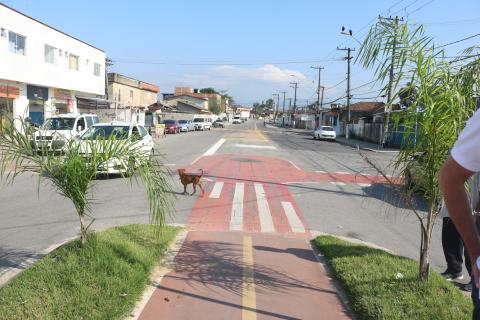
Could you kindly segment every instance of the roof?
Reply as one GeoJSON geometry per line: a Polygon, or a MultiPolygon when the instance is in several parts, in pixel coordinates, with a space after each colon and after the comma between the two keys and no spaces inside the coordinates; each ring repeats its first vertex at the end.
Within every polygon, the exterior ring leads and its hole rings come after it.
{"type": "Polygon", "coordinates": [[[350,111],[361,112],[374,112],[380,109],[384,109],[385,103],[381,102],[359,102],[350,105],[350,111]]]}
{"type": "Polygon", "coordinates": [[[209,112],[209,111],[201,107],[189,102],[190,101],[185,101],[181,100],[177,102],[194,108],[197,109],[202,112],[209,112]]]}
{"type": "Polygon", "coordinates": [[[198,97],[193,95],[187,94],[182,94],[180,95],[172,96],[165,98],[166,101],[170,100],[181,99],[183,97],[187,97],[196,99],[206,101],[208,101],[208,98],[198,97]]]}
{"type": "Polygon", "coordinates": [[[43,25],[49,28],[65,35],[72,38],[89,46],[100,51],[105,52],[105,51],[94,46],[86,42],[75,37],[60,30],[45,23],[40,21],[21,12],[0,2],[0,6],[2,6],[19,14],[34,21],[43,25]]]}

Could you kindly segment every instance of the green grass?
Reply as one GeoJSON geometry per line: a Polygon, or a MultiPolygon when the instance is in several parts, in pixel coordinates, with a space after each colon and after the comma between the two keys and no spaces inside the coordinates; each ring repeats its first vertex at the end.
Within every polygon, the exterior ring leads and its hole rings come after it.
{"type": "Polygon", "coordinates": [[[129,225],[91,234],[85,247],[81,249],[79,241],[73,241],[52,252],[16,278],[0,289],[0,319],[122,319],[132,311],[136,302],[141,296],[152,270],[158,263],[169,243],[177,233],[177,228],[165,227],[159,236],[154,226],[148,225],[129,225]]]}
{"type": "Polygon", "coordinates": [[[470,298],[464,295],[450,283],[441,277],[438,273],[431,271],[428,282],[420,282],[418,276],[418,263],[410,259],[393,255],[381,250],[375,249],[341,240],[331,236],[320,236],[315,239],[316,245],[328,262],[335,276],[348,296],[350,306],[359,319],[471,319],[472,304],[470,298]],[[404,278],[396,279],[397,273],[401,273],[404,278]]]}

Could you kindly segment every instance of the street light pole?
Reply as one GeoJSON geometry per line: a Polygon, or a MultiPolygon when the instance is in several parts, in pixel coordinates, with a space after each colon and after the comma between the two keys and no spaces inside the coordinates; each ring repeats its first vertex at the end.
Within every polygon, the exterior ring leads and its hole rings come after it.
{"type": "Polygon", "coordinates": [[[294,88],[294,95],[293,112],[292,110],[293,118],[293,127],[295,127],[295,119],[296,105],[298,84],[300,84],[297,82],[290,82],[293,86],[290,87],[294,88]]]}

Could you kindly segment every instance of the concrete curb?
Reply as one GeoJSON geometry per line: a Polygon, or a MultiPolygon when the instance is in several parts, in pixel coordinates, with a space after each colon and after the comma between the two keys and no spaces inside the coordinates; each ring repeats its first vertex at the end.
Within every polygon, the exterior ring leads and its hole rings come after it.
{"type": "Polygon", "coordinates": [[[8,268],[0,275],[0,287],[5,285],[16,277],[21,273],[26,270],[32,266],[38,261],[40,260],[52,251],[69,242],[73,240],[78,238],[78,236],[73,236],[75,237],[70,237],[62,241],[49,246],[46,248],[35,254],[37,256],[25,260],[21,262],[19,262],[16,266],[8,268]]]}
{"type": "Polygon", "coordinates": [[[348,146],[353,148],[362,150],[367,151],[379,153],[392,153],[392,154],[400,152],[397,150],[382,150],[366,147],[360,147],[360,145],[352,142],[343,141],[338,139],[336,139],[336,142],[342,145],[348,146]]]}
{"type": "Polygon", "coordinates": [[[159,265],[155,268],[150,278],[150,282],[145,289],[143,293],[142,298],[138,301],[133,310],[124,320],[128,320],[132,319],[137,320],[140,316],[143,310],[148,303],[151,298],[157,287],[161,282],[164,276],[170,272],[174,267],[174,261],[184,242],[188,234],[188,230],[182,229],[177,235],[170,245],[165,254],[161,260],[159,265]]]}

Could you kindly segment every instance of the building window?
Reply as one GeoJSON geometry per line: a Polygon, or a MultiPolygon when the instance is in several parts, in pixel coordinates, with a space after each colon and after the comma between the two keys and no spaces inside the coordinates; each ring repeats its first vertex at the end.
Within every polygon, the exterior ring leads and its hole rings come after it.
{"type": "Polygon", "coordinates": [[[100,76],[101,72],[101,65],[98,63],[94,63],[94,75],[96,76],[100,76]]]}
{"type": "Polygon", "coordinates": [[[75,70],[78,71],[79,69],[79,57],[70,53],[69,56],[69,67],[71,70],[75,70]]]}
{"type": "Polygon", "coordinates": [[[45,44],[44,52],[44,56],[45,62],[53,64],[56,64],[57,62],[58,49],[49,45],[45,44]]]}
{"type": "Polygon", "coordinates": [[[25,55],[25,37],[15,33],[11,31],[9,31],[9,50],[14,53],[25,55]]]}

